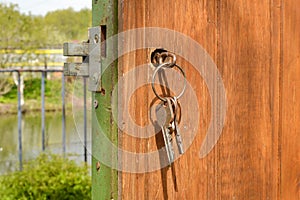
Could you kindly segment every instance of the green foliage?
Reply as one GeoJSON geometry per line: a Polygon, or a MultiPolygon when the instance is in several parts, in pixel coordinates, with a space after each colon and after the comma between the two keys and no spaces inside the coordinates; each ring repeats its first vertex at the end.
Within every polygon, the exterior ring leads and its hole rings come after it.
{"type": "Polygon", "coordinates": [[[91,11],[88,9],[83,9],[77,12],[72,9],[72,8],[50,12],[44,17],[42,16],[36,16],[29,14],[21,14],[17,4],[10,4],[0,3],[0,51],[1,49],[0,58],[0,67],[10,66],[9,63],[20,62],[29,62],[35,59],[32,53],[34,50],[41,49],[62,47],[63,43],[70,40],[86,40],[87,36],[87,29],[91,24],[91,11]],[[17,55],[11,55],[12,49],[21,49],[23,53],[17,55]]]}
{"type": "Polygon", "coordinates": [[[91,24],[91,11],[88,9],[83,9],[77,12],[71,8],[49,12],[45,17],[39,16],[21,14],[17,4],[8,4],[0,3],[0,18],[1,22],[0,27],[0,49],[11,49],[16,48],[26,50],[30,50],[40,48],[46,48],[50,46],[60,45],[67,40],[85,40],[87,37],[87,29],[91,24]]]}
{"type": "Polygon", "coordinates": [[[16,85],[12,85],[12,87],[9,92],[1,96],[0,97],[0,103],[15,103],[17,100],[17,87],[16,85]]]}
{"type": "MultiPolygon", "coordinates": [[[[16,63],[18,63],[22,66],[34,66],[37,61],[40,62],[51,61],[51,55],[41,55],[34,53],[36,49],[61,48],[64,42],[76,40],[82,41],[87,39],[87,29],[91,24],[91,10],[87,9],[83,9],[79,11],[74,11],[72,8],[50,12],[45,16],[36,16],[29,14],[23,14],[20,12],[17,4],[12,4],[0,3],[0,68],[9,67],[15,67],[16,63]],[[15,50],[20,50],[17,54],[15,50]]],[[[0,76],[0,103],[6,103],[15,102],[17,98],[16,87],[13,82],[0,76]]],[[[28,87],[25,82],[25,99],[30,98],[39,99],[40,87],[40,83],[36,88],[28,87]],[[30,89],[32,90],[33,94],[30,94],[30,89]]],[[[52,95],[59,87],[49,84],[46,88],[46,97],[50,97],[49,100],[54,102],[59,99],[59,95],[52,95]]]]}
{"type": "Polygon", "coordinates": [[[82,9],[81,11],[77,12],[72,9],[73,8],[67,8],[69,9],[59,10],[47,13],[44,20],[48,27],[50,27],[55,30],[62,35],[65,39],[65,41],[61,41],[61,42],[65,42],[67,40],[86,40],[87,36],[87,27],[91,26],[91,10],[87,9],[82,9]]]}
{"type": "Polygon", "coordinates": [[[78,165],[73,161],[68,160],[56,155],[41,154],[36,160],[30,162],[25,165],[23,171],[16,172],[0,177],[0,196],[2,200],[12,200],[16,199],[25,200],[57,200],[55,199],[63,200],[82,199],[80,200],[91,199],[91,178],[89,175],[88,169],[85,165],[81,166],[78,165]]]}
{"type": "Polygon", "coordinates": [[[40,16],[36,16],[21,14],[18,9],[18,6],[14,4],[7,5],[2,3],[0,5],[0,17],[1,21],[0,28],[0,33],[1,37],[0,44],[0,48],[6,50],[18,48],[24,50],[25,52],[34,49],[41,48],[47,44],[47,36],[46,27],[43,23],[43,18],[40,16]]]}
{"type": "MultiPolygon", "coordinates": [[[[40,101],[41,99],[41,79],[39,78],[33,78],[24,81],[25,86],[24,90],[24,94],[25,102],[27,101],[25,100],[36,100],[40,101]]],[[[57,79],[55,79],[50,81],[46,80],[45,81],[45,97],[47,102],[52,103],[56,103],[61,101],[61,96],[56,94],[61,94],[61,80],[57,79]]],[[[4,95],[0,96],[0,103],[15,103],[17,100],[17,86],[13,85],[10,91],[4,95]]]]}
{"type": "Polygon", "coordinates": [[[13,78],[9,76],[8,77],[8,73],[0,73],[0,97],[1,99],[1,95],[8,93],[10,91],[14,84],[13,78]]]}

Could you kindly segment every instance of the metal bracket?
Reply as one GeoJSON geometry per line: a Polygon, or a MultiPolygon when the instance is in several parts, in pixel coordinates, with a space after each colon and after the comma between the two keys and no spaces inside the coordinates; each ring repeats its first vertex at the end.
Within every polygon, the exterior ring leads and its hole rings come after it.
{"type": "Polygon", "coordinates": [[[88,42],[76,43],[64,43],[63,52],[64,56],[76,56],[82,57],[82,63],[64,63],[64,76],[76,76],[89,77],[89,82],[88,87],[89,91],[95,92],[101,90],[99,86],[101,82],[101,31],[100,27],[93,27],[89,29],[89,38],[88,42]]]}

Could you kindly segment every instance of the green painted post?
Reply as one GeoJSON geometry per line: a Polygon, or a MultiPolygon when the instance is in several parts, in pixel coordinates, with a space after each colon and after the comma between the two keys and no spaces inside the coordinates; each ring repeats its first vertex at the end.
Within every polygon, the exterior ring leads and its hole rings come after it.
{"type": "MultiPolygon", "coordinates": [[[[101,162],[99,158],[105,152],[111,156],[111,162],[117,162],[117,158],[116,154],[112,153],[112,149],[107,148],[107,146],[103,144],[99,136],[100,132],[109,138],[113,144],[117,145],[118,141],[118,133],[117,124],[113,121],[112,112],[112,106],[117,107],[117,101],[112,99],[112,92],[118,79],[117,60],[109,66],[102,72],[101,83],[101,92],[93,92],[92,133],[92,199],[97,200],[105,200],[110,199],[118,200],[118,172],[101,162]]],[[[93,0],[92,5],[92,27],[101,26],[101,40],[106,39],[118,33],[118,0],[93,0]]],[[[106,60],[112,56],[112,55],[117,53],[117,45],[106,46],[106,49],[101,47],[102,63],[102,70],[106,64],[106,60]]]]}

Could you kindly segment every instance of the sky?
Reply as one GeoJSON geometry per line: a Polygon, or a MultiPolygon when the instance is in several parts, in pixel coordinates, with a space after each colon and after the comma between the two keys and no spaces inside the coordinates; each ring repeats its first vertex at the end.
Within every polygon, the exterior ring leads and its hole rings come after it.
{"type": "Polygon", "coordinates": [[[18,4],[19,6],[19,10],[23,13],[27,13],[31,12],[31,14],[36,15],[45,15],[48,11],[52,11],[60,9],[63,9],[71,7],[75,10],[77,11],[83,8],[90,8],[91,10],[92,0],[0,0],[1,3],[11,3],[18,4]]]}

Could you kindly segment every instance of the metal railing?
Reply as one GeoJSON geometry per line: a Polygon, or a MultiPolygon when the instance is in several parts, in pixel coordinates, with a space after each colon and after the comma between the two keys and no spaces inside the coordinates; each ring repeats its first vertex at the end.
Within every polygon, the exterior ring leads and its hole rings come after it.
{"type": "MultiPolygon", "coordinates": [[[[62,107],[62,149],[64,156],[66,152],[66,114],[65,109],[66,111],[65,104],[65,77],[62,69],[29,69],[7,68],[5,69],[0,69],[0,73],[11,72],[17,72],[17,79],[18,85],[17,83],[18,106],[18,150],[19,168],[21,171],[23,167],[22,138],[22,116],[21,93],[21,73],[28,72],[41,73],[41,121],[42,145],[42,149],[44,152],[46,148],[45,141],[45,79],[46,73],[58,72],[62,74],[62,85],[61,89],[62,107]]],[[[87,96],[86,91],[86,78],[83,78],[83,83],[84,103],[83,108],[84,106],[84,161],[87,162],[87,115],[86,100],[87,96]]]]}

